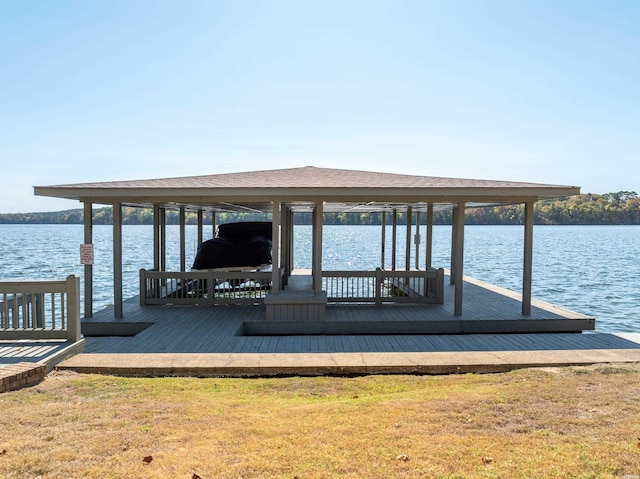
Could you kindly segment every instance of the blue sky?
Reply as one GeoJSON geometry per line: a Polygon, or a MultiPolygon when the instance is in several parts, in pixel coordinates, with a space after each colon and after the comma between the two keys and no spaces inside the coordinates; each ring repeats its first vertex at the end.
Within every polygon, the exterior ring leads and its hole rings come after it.
{"type": "Polygon", "coordinates": [[[640,2],[634,1],[267,1],[144,1],[3,0],[0,4],[0,213],[59,210],[80,207],[78,202],[34,197],[33,185],[180,176],[313,165],[425,175],[527,181],[581,186],[583,192],[640,191],[640,2]]]}

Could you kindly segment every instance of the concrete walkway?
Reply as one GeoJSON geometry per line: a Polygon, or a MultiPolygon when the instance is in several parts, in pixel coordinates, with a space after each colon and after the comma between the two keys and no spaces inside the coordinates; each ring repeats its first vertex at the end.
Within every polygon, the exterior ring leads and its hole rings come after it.
{"type": "MultiPolygon", "coordinates": [[[[501,372],[519,368],[534,367],[551,367],[605,363],[640,362],[640,333],[614,335],[629,342],[626,347],[618,349],[511,350],[491,351],[372,352],[296,353],[167,353],[79,354],[59,364],[58,369],[89,373],[112,374],[130,376],[177,376],[222,377],[349,375],[382,374],[433,374],[501,372]]],[[[576,339],[583,335],[575,335],[576,339]]]]}

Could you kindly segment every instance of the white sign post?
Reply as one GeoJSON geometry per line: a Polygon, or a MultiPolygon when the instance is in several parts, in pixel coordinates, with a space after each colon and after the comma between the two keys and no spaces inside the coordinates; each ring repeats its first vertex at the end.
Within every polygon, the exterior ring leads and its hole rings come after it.
{"type": "Polygon", "coordinates": [[[93,244],[80,244],[80,261],[82,265],[94,265],[94,251],[93,244]]]}

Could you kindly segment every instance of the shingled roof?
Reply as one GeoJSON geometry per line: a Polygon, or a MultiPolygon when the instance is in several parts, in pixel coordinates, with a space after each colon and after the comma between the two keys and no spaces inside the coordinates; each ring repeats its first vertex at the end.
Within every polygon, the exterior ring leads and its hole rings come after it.
{"type": "Polygon", "coordinates": [[[230,204],[237,204],[241,209],[250,203],[252,209],[269,210],[267,203],[278,201],[304,204],[308,202],[320,200],[330,203],[326,211],[352,210],[355,206],[361,211],[373,211],[388,208],[390,204],[412,204],[414,208],[419,208],[421,204],[435,203],[441,206],[456,204],[462,202],[472,205],[507,203],[573,195],[579,193],[579,187],[506,181],[434,177],[306,166],[306,167],[159,179],[86,183],[35,187],[35,195],[74,199],[96,203],[111,204],[118,202],[131,205],[148,206],[152,204],[177,205],[197,208],[229,210],[230,204]]]}

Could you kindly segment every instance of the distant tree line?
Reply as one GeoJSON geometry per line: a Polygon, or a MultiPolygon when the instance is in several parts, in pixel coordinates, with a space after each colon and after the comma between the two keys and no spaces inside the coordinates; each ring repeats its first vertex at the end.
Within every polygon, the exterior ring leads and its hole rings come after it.
{"type": "MultiPolygon", "coordinates": [[[[598,194],[583,194],[564,198],[538,201],[534,207],[534,223],[548,225],[640,225],[640,199],[637,193],[632,191],[621,191],[616,193],[598,194]]],[[[471,225],[507,225],[524,224],[524,204],[509,205],[467,209],[465,223],[471,225]]],[[[83,208],[56,212],[0,214],[0,224],[83,224],[83,208]]],[[[335,225],[381,225],[381,213],[326,213],[324,224],[335,225]]],[[[153,225],[153,209],[123,207],[123,224],[134,225],[153,225]]],[[[216,224],[237,221],[270,221],[270,214],[250,213],[225,213],[216,214],[216,224]]],[[[93,222],[97,225],[112,224],[112,207],[93,209],[93,222]]],[[[451,224],[451,211],[435,212],[434,217],[434,224],[451,224]]],[[[167,224],[179,224],[179,212],[174,210],[168,210],[167,215],[167,224]]],[[[297,224],[311,224],[312,219],[310,214],[296,214],[295,219],[297,224]]],[[[186,211],[185,218],[187,224],[197,224],[196,212],[186,211]]],[[[406,214],[398,212],[397,224],[406,224],[406,214]]],[[[205,216],[205,223],[211,223],[210,214],[205,216]]],[[[387,224],[391,224],[391,214],[387,215],[387,224]]],[[[421,223],[425,222],[426,215],[422,214],[421,223]]]]}

